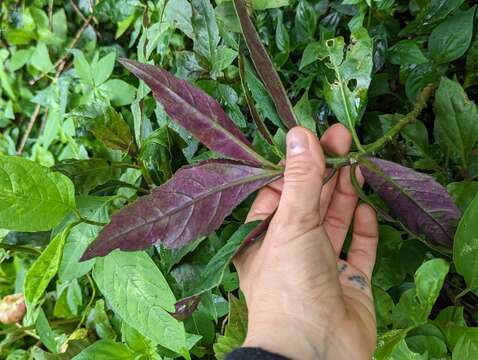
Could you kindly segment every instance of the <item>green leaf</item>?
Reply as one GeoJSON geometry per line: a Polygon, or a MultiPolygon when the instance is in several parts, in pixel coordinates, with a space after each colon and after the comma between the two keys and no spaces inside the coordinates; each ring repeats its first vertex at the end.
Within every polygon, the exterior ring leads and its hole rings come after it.
{"type": "Polygon", "coordinates": [[[219,249],[207,264],[205,268],[201,273],[201,277],[196,288],[190,293],[194,296],[197,296],[220,285],[223,279],[226,270],[246,236],[258,225],[258,222],[252,222],[241,225],[234,233],[223,247],[219,249]]]}
{"type": "Polygon", "coordinates": [[[397,360],[428,360],[428,354],[419,354],[411,351],[408,346],[406,341],[402,340],[396,347],[393,352],[390,358],[390,359],[397,360]]]}
{"type": "Polygon", "coordinates": [[[258,111],[263,117],[268,119],[275,125],[280,128],[283,128],[283,124],[278,115],[274,104],[268,92],[262,83],[257,77],[250,63],[246,59],[244,62],[244,68],[245,80],[247,85],[250,90],[258,111]]]}
{"type": "Polygon", "coordinates": [[[311,104],[309,100],[309,95],[307,91],[299,100],[294,107],[294,111],[298,120],[299,125],[303,127],[307,128],[313,132],[313,133],[317,134],[316,122],[314,118],[312,109],[311,104]]]}
{"type": "Polygon", "coordinates": [[[466,58],[466,73],[464,83],[464,87],[467,88],[474,85],[478,84],[478,70],[477,72],[478,66],[478,37],[476,34],[466,58]]]}
{"type": "Polygon", "coordinates": [[[33,311],[38,302],[41,298],[49,283],[57,273],[61,259],[66,236],[67,236],[69,229],[66,229],[54,237],[46,248],[31,266],[25,276],[24,285],[25,302],[29,312],[33,311]]]}
{"type": "MultiPolygon", "coordinates": [[[[91,242],[97,237],[100,227],[91,224],[81,223],[73,228],[67,237],[59,270],[59,278],[64,282],[79,278],[91,270],[95,262],[94,260],[85,261],[81,262],[79,261],[83,253],[91,242]]],[[[88,220],[105,223],[109,221],[108,212],[108,205],[115,197],[81,196],[77,198],[78,208],[81,215],[88,220]]]]}
{"type": "Polygon", "coordinates": [[[300,70],[301,70],[308,65],[309,65],[317,61],[322,48],[322,46],[321,42],[311,42],[307,44],[306,48],[305,48],[300,62],[299,69],[300,70]]]}
{"type": "Polygon", "coordinates": [[[95,306],[90,314],[89,314],[87,322],[88,327],[94,329],[99,338],[104,339],[111,340],[115,340],[117,336],[110,322],[108,315],[105,310],[105,303],[103,299],[96,300],[95,306]]]}
{"type": "Polygon", "coordinates": [[[478,357],[478,333],[472,334],[473,333],[468,334],[466,333],[460,337],[457,343],[453,349],[452,360],[470,359],[474,359],[478,357]]]}
{"type": "Polygon", "coordinates": [[[92,70],[92,74],[95,85],[98,86],[105,82],[111,75],[113,71],[116,59],[116,52],[113,51],[108,54],[99,60],[92,70]]]}
{"type": "Polygon", "coordinates": [[[216,21],[214,9],[209,0],[191,0],[192,8],[192,23],[194,39],[193,38],[194,46],[194,51],[208,60],[210,64],[213,64],[215,58],[216,50],[220,40],[218,26],[216,21]]]}
{"type": "Polygon", "coordinates": [[[407,25],[399,34],[401,36],[407,36],[414,33],[423,34],[430,32],[436,25],[442,21],[452,12],[463,4],[465,0],[431,0],[423,2],[420,10],[415,19],[409,23],[407,25]]]}
{"type": "Polygon", "coordinates": [[[478,215],[478,193],[474,198],[464,214],[459,224],[455,237],[453,251],[453,257],[457,272],[461,274],[465,279],[468,288],[474,291],[478,291],[478,224],[476,220],[478,215]]]}
{"type": "Polygon", "coordinates": [[[229,294],[229,316],[224,335],[219,335],[216,343],[213,345],[214,353],[217,359],[221,360],[225,359],[226,355],[243,344],[246,336],[247,328],[247,308],[242,302],[231,294],[229,294]]]}
{"type": "Polygon", "coordinates": [[[45,315],[44,311],[40,308],[36,321],[36,325],[35,325],[37,333],[39,336],[41,341],[45,346],[48,350],[54,353],[58,353],[60,345],[56,340],[53,332],[45,315]]]}
{"type": "Polygon", "coordinates": [[[327,102],[339,121],[351,130],[359,123],[366,106],[367,100],[367,93],[371,80],[371,74],[373,66],[372,51],[372,42],[366,30],[361,28],[360,30],[352,34],[351,43],[348,48],[344,59],[344,37],[339,37],[324,41],[321,45],[318,56],[322,60],[328,58],[326,65],[335,72],[335,78],[332,82],[324,81],[324,95],[327,102]]]}
{"type": "Polygon", "coordinates": [[[450,62],[459,58],[465,54],[471,43],[473,32],[473,23],[476,6],[475,6],[464,12],[459,11],[457,14],[449,18],[435,28],[430,36],[429,43],[429,47],[430,55],[435,62],[439,64],[450,62]]]}
{"type": "Polygon", "coordinates": [[[377,327],[379,331],[383,329],[387,329],[392,322],[391,316],[393,311],[394,305],[393,301],[389,294],[385,291],[377,287],[373,287],[373,291],[375,310],[377,321],[377,327]]]}
{"type": "Polygon", "coordinates": [[[37,69],[42,72],[49,72],[54,68],[50,58],[47,46],[43,43],[39,43],[31,55],[30,60],[31,65],[37,69]]]}
{"type": "Polygon", "coordinates": [[[431,358],[441,359],[446,358],[448,351],[444,336],[438,327],[432,324],[425,324],[410,331],[407,337],[406,342],[410,350],[416,353],[423,354],[428,353],[431,358]]]}
{"type": "Polygon", "coordinates": [[[463,180],[465,181],[450,183],[447,187],[447,191],[451,194],[455,201],[455,202],[462,212],[466,212],[465,211],[471,203],[474,198],[478,193],[478,181],[463,180]]]}
{"type": "Polygon", "coordinates": [[[114,108],[100,104],[94,104],[92,105],[82,105],[69,115],[76,120],[89,131],[91,132],[101,141],[107,146],[113,149],[121,150],[132,155],[136,154],[136,149],[129,126],[124,120],[121,114],[115,111],[114,108]]]}
{"type": "Polygon", "coordinates": [[[114,106],[118,107],[128,105],[132,103],[134,99],[136,92],[136,88],[124,81],[119,79],[110,79],[104,83],[100,86],[100,90],[104,91],[111,102],[114,106]]]}
{"type": "Polygon", "coordinates": [[[73,64],[76,72],[82,81],[89,85],[94,86],[94,82],[91,67],[84,55],[83,52],[77,49],[71,49],[70,51],[74,56],[73,64]]]}
{"type": "Polygon", "coordinates": [[[426,262],[416,271],[415,275],[416,295],[420,303],[425,306],[428,312],[430,312],[439,294],[449,270],[449,263],[442,259],[434,259],[426,262]]]}
{"type": "Polygon", "coordinates": [[[155,360],[160,358],[156,351],[156,346],[149,338],[145,337],[135,329],[124,322],[121,324],[122,341],[129,345],[127,346],[136,352],[134,353],[141,353],[147,356],[147,359],[155,360]]]}
{"type": "Polygon", "coordinates": [[[435,96],[435,104],[434,108],[436,117],[435,126],[435,134],[439,143],[443,146],[451,150],[464,167],[468,165],[471,152],[478,138],[478,109],[474,102],[469,100],[464,90],[458,82],[444,78],[443,77],[435,96]]]}
{"type": "Polygon", "coordinates": [[[190,38],[194,40],[194,35],[192,23],[192,8],[190,2],[186,0],[175,0],[173,1],[168,1],[164,9],[163,15],[165,20],[173,27],[177,28],[180,30],[190,38]]]}
{"type": "Polygon", "coordinates": [[[126,345],[108,340],[99,340],[91,345],[85,349],[80,353],[71,359],[74,360],[103,360],[107,359],[124,360],[136,360],[135,353],[129,349],[126,345]]]}
{"type": "Polygon", "coordinates": [[[388,331],[384,334],[380,335],[377,340],[377,344],[373,359],[376,360],[390,360],[391,356],[404,340],[407,334],[409,329],[396,329],[388,331]]]}
{"type": "Polygon", "coordinates": [[[397,43],[390,48],[389,48],[387,53],[390,63],[398,65],[419,64],[428,62],[428,60],[423,54],[416,41],[412,40],[402,40],[397,43]]]}
{"type": "Polygon", "coordinates": [[[87,195],[90,191],[112,179],[115,178],[115,170],[107,160],[103,159],[89,159],[81,160],[69,159],[58,163],[51,168],[65,175],[72,180],[75,187],[76,192],[82,195],[87,195]]]}
{"type": "Polygon", "coordinates": [[[444,259],[433,259],[424,263],[415,273],[415,288],[410,288],[403,293],[398,304],[394,309],[392,316],[395,327],[404,328],[415,325],[419,325],[425,323],[437,299],[449,269],[449,265],[444,259]]]}
{"type": "Polygon", "coordinates": [[[289,5],[290,1],[291,0],[251,0],[252,6],[255,10],[263,10],[281,7],[289,5]]]}
{"type": "Polygon", "coordinates": [[[52,171],[32,161],[17,157],[7,156],[0,156],[0,199],[2,205],[0,211],[0,228],[22,231],[36,231],[49,230],[59,223],[67,213],[75,208],[74,189],[72,182],[63,175],[52,171]]]}
{"type": "Polygon", "coordinates": [[[216,48],[213,60],[210,76],[214,79],[222,75],[222,71],[232,64],[232,63],[236,58],[238,54],[237,51],[234,50],[225,46],[220,46],[216,48]]]}
{"type": "Polygon", "coordinates": [[[134,327],[143,335],[151,339],[156,343],[179,353],[186,348],[186,339],[183,325],[171,316],[168,312],[174,312],[176,300],[166,280],[150,257],[145,252],[124,252],[116,251],[103,258],[98,258],[92,274],[100,290],[115,312],[129,325],[134,327]]]}

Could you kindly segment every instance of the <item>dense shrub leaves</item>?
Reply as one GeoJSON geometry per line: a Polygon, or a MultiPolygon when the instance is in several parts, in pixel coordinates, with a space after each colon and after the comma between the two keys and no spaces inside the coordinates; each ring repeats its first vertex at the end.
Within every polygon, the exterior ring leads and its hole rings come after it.
{"type": "Polygon", "coordinates": [[[377,259],[372,280],[379,342],[373,359],[478,359],[476,301],[477,289],[475,229],[478,164],[478,116],[475,103],[478,93],[478,38],[476,34],[476,1],[466,0],[246,0],[174,0],[28,1],[4,0],[0,2],[0,290],[2,304],[23,295],[27,304],[14,317],[1,310],[14,325],[0,323],[0,359],[196,359],[223,358],[243,341],[247,327],[247,310],[239,289],[238,276],[230,261],[238,247],[260,241],[270,221],[243,225],[254,191],[281,175],[288,128],[299,124],[320,135],[336,121],[347,125],[355,141],[350,154],[326,153],[328,166],[339,168],[358,161],[369,183],[361,191],[361,198],[381,210],[377,259]],[[105,254],[116,248],[145,250],[138,252],[118,251],[82,262],[80,258],[91,243],[90,256],[105,254]],[[124,59],[127,69],[116,61],[124,59]],[[454,226],[460,220],[453,239],[454,226]]]}

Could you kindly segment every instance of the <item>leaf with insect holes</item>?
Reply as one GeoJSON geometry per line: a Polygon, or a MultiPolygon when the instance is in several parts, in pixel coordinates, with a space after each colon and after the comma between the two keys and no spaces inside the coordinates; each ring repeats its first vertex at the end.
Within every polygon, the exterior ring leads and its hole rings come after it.
{"type": "Polygon", "coordinates": [[[261,42],[258,34],[248,14],[245,0],[234,0],[234,4],[241,26],[245,41],[250,53],[255,68],[271,95],[279,115],[284,124],[289,128],[295,127],[298,123],[291,104],[286,91],[274,67],[270,58],[261,42]]]}
{"type": "Polygon", "coordinates": [[[352,129],[359,123],[365,109],[367,101],[367,94],[371,81],[371,75],[373,67],[373,48],[372,41],[366,29],[362,28],[351,34],[350,45],[347,47],[345,55],[345,42],[343,37],[325,40],[317,50],[317,55],[320,60],[328,59],[326,66],[335,72],[335,78],[332,82],[324,81],[324,96],[329,106],[332,110],[339,121],[350,129],[352,129]]]}
{"type": "Polygon", "coordinates": [[[221,107],[218,102],[201,90],[196,88],[185,81],[177,78],[168,72],[154,66],[120,58],[120,63],[149,86],[152,90],[155,98],[163,105],[165,111],[173,120],[186,129],[197,139],[212,150],[222,154],[232,159],[244,161],[258,165],[264,164],[265,160],[253,150],[252,146],[245,136],[234,124],[221,107]]]}
{"type": "Polygon", "coordinates": [[[169,181],[157,188],[149,195],[143,197],[113,215],[110,223],[101,231],[99,237],[88,247],[81,260],[85,260],[98,256],[104,256],[116,248],[128,251],[145,249],[154,243],[159,242],[170,248],[176,248],[186,245],[198,237],[209,234],[218,228],[235,207],[253,192],[281,176],[281,170],[268,170],[228,160],[209,160],[194,166],[183,167],[169,181]]]}
{"type": "Polygon", "coordinates": [[[369,157],[360,160],[360,168],[366,181],[379,195],[397,218],[413,232],[424,236],[431,241],[448,247],[452,247],[455,230],[461,215],[460,211],[454,203],[452,198],[443,187],[430,176],[418,172],[390,161],[369,157]]]}

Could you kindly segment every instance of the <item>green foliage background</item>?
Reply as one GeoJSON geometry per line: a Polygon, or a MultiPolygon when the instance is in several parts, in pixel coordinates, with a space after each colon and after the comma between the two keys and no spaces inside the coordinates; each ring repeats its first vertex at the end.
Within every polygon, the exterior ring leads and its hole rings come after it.
{"type": "MultiPolygon", "coordinates": [[[[210,282],[220,284],[202,295],[198,309],[182,323],[170,316],[175,302],[194,288],[206,265],[243,222],[249,202],[239,206],[216,233],[173,252],[156,245],[146,252],[114,253],[103,259],[78,262],[83,252],[113,212],[169,179],[178,167],[216,156],[171,122],[145,86],[115,62],[119,56],[154,63],[191,82],[214,96],[265,157],[276,162],[279,157],[258,134],[247,109],[238,66],[238,53],[246,56],[244,81],[277,143],[283,143],[285,133],[272,102],[249,63],[233,6],[228,0],[71,0],[4,0],[0,5],[0,230],[0,262],[0,296],[24,292],[28,310],[20,326],[0,324],[0,359],[165,359],[179,357],[220,358],[242,342],[248,317],[238,289],[238,279],[232,264],[218,281],[215,276],[210,282]]],[[[363,145],[379,139],[412,108],[420,91],[430,83],[438,87],[426,110],[380,151],[380,156],[433,175],[448,190],[464,213],[456,233],[453,254],[437,252],[396,224],[381,222],[379,250],[373,280],[379,336],[375,359],[478,359],[478,331],[476,325],[478,305],[478,147],[478,113],[474,101],[478,93],[478,42],[475,1],[455,0],[251,0],[255,25],[283,81],[301,124],[320,134],[337,119],[355,127],[363,145]],[[354,45],[343,65],[324,50],[326,44],[333,44],[332,53],[341,55],[349,42],[354,45]],[[349,104],[335,97],[336,85],[346,91],[349,104]],[[347,66],[353,66],[354,74],[341,83],[339,75],[347,76],[347,66]],[[372,76],[362,66],[373,65],[372,76]],[[345,110],[352,105],[352,118],[345,110]]],[[[371,200],[382,206],[377,197],[371,200]]]]}

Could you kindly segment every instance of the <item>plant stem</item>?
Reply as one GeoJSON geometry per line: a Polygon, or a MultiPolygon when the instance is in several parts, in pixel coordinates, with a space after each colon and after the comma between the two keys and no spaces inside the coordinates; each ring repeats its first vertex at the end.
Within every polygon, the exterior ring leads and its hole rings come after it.
{"type": "MultiPolygon", "coordinates": [[[[7,329],[7,330],[0,331],[0,336],[10,334],[19,333],[27,331],[35,328],[35,325],[29,325],[31,326],[20,327],[7,329]]],[[[51,326],[52,325],[61,325],[73,323],[77,322],[81,320],[78,316],[76,318],[57,320],[50,321],[51,326]]]]}
{"type": "Polygon", "coordinates": [[[107,225],[107,223],[99,222],[87,219],[88,218],[80,217],[79,220],[84,223],[97,226],[103,226],[107,225]]]}
{"type": "Polygon", "coordinates": [[[437,85],[432,84],[428,84],[422,91],[418,97],[413,107],[412,111],[407,114],[397,123],[390,129],[380,138],[371,144],[365,145],[365,149],[366,153],[373,154],[379,150],[384,147],[385,144],[393,139],[404,127],[413,122],[414,122],[421,113],[426,107],[429,99],[434,93],[437,85]]]}
{"type": "Polygon", "coordinates": [[[29,246],[17,245],[4,244],[0,243],[0,249],[2,249],[15,252],[20,252],[26,254],[35,256],[39,256],[41,253],[41,251],[35,248],[29,246]]]}
{"type": "Polygon", "coordinates": [[[22,155],[24,148],[32,130],[35,123],[38,117],[40,110],[40,104],[37,104],[31,117],[26,130],[21,140],[19,147],[17,151],[17,155],[22,155]]]}
{"type": "Polygon", "coordinates": [[[467,288],[465,289],[455,296],[455,301],[456,301],[470,292],[470,290],[471,289],[467,288]]]}

